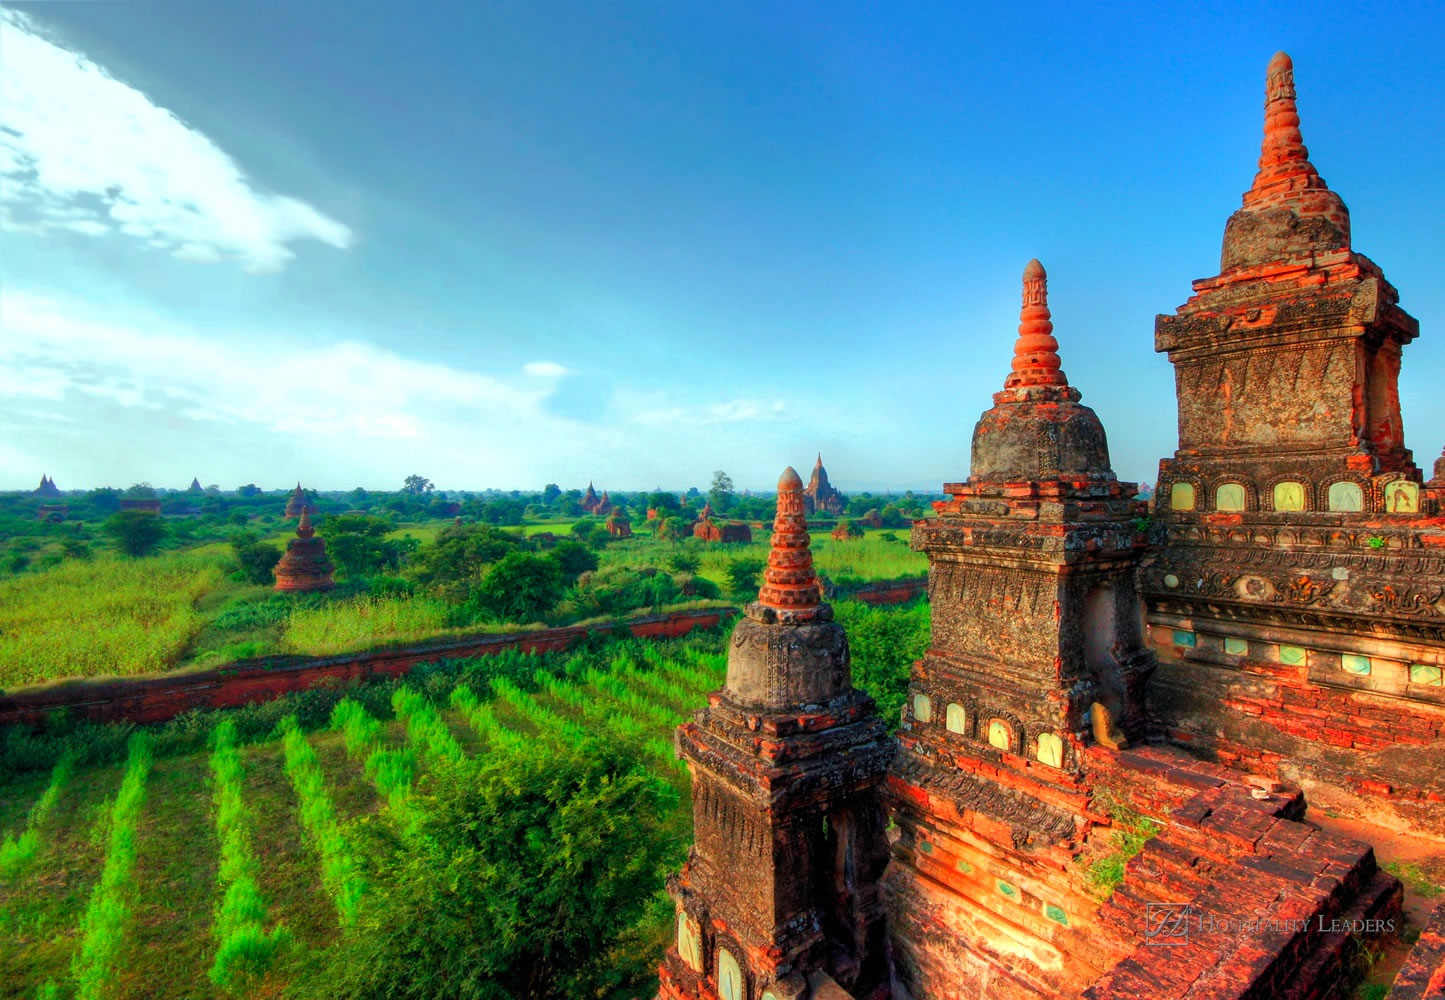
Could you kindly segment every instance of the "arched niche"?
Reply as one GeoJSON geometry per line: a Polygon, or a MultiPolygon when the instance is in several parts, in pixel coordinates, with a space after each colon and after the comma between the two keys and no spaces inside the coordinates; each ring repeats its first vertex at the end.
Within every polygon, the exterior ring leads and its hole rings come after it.
{"type": "Polygon", "coordinates": [[[1393,481],[1385,485],[1383,493],[1385,512],[1393,514],[1419,512],[1419,488],[1417,484],[1409,481],[1393,481]]]}
{"type": "Polygon", "coordinates": [[[703,968],[701,937],[699,923],[684,911],[680,910],[677,916],[676,943],[679,956],[684,963],[695,972],[701,972],[703,968]]]}
{"type": "Polygon", "coordinates": [[[1044,732],[1038,735],[1036,743],[1036,756],[1041,763],[1058,768],[1062,767],[1063,761],[1063,743],[1060,737],[1053,733],[1044,732]]]}
{"type": "Polygon", "coordinates": [[[1246,493],[1243,485],[1235,482],[1221,483],[1216,489],[1214,506],[1216,511],[1227,512],[1237,512],[1244,511],[1246,507],[1246,493]]]}
{"type": "Polygon", "coordinates": [[[960,734],[966,734],[967,714],[963,705],[955,702],[948,705],[946,711],[946,726],[949,731],[960,734]]]}
{"type": "Polygon", "coordinates": [[[913,715],[917,721],[925,723],[931,722],[931,700],[927,694],[914,694],[913,703],[913,715]]]}
{"type": "Polygon", "coordinates": [[[987,728],[987,739],[990,745],[1001,750],[1010,750],[1014,747],[1013,731],[1011,726],[1006,720],[996,717],[989,720],[987,728]]]}
{"type": "Polygon", "coordinates": [[[736,957],[726,948],[719,948],[717,959],[717,979],[719,1000],[745,1000],[745,987],[741,967],[736,957]]]}
{"type": "Polygon", "coordinates": [[[1185,511],[1196,509],[1197,502],[1195,486],[1191,483],[1183,482],[1176,482],[1171,485],[1170,492],[1170,509],[1185,511]]]}
{"type": "Polygon", "coordinates": [[[1341,480],[1330,484],[1328,491],[1328,510],[1334,512],[1359,512],[1364,510],[1364,495],[1362,487],[1356,482],[1349,480],[1341,480]]]}
{"type": "Polygon", "coordinates": [[[1275,484],[1273,490],[1273,506],[1276,511],[1286,512],[1303,511],[1306,507],[1306,483],[1292,480],[1285,480],[1275,484]]]}

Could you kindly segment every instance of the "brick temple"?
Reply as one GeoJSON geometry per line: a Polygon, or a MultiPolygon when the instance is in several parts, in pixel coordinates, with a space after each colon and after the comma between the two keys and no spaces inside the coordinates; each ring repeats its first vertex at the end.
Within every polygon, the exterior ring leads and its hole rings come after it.
{"type": "Polygon", "coordinates": [[[824,467],[819,453],[803,495],[806,514],[829,514],[838,515],[843,513],[846,505],[846,497],[830,484],[827,473],[824,467]]]}
{"type": "Polygon", "coordinates": [[[316,536],[311,520],[309,506],[302,506],[295,538],[289,539],[287,548],[273,570],[276,590],[295,593],[328,590],[334,588],[334,566],[327,555],[324,540],[316,536]]]}
{"type": "MultiPolygon", "coordinates": [[[[732,635],[726,684],[676,737],[693,777],[695,846],[668,888],[677,905],[676,937],[660,969],[663,1000],[1101,1000],[1350,997],[1367,957],[1402,930],[1402,883],[1378,867],[1371,845],[1311,823],[1311,804],[1393,828],[1445,839],[1445,455],[1427,482],[1405,447],[1397,390],[1402,349],[1418,332],[1378,267],[1350,246],[1348,209],[1312,166],[1300,132],[1291,62],[1282,52],[1268,65],[1263,148],[1255,181],[1226,226],[1219,276],[1196,281],[1188,303],[1156,322],[1156,347],[1176,366],[1180,448],[1161,464],[1153,509],[1112,470],[1104,426],[1065,373],[1041,263],[1027,263],[1011,368],[975,426],[967,478],[947,484],[935,518],[914,522],[911,546],[930,558],[931,643],[913,671],[897,735],[888,738],[868,696],[852,688],[847,637],[820,598],[808,548],[806,514],[831,510],[820,458],[807,490],[791,468],[783,476],[765,584],[732,635]],[[1131,831],[1139,840],[1112,888],[1101,888],[1087,873],[1131,831]]],[[[1408,954],[1392,998],[1445,998],[1445,903],[1408,954]]]]}

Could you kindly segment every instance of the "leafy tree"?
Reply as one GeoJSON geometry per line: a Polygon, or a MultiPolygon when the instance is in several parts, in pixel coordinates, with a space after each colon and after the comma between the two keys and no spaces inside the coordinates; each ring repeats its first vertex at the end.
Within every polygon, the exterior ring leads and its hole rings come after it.
{"type": "Polygon", "coordinates": [[[561,568],[566,583],[572,584],[582,573],[597,570],[599,563],[596,553],[580,542],[572,539],[562,539],[550,551],[547,556],[556,561],[561,568]]]}
{"type": "Polygon", "coordinates": [[[459,998],[470,1000],[563,1000],[606,995],[625,985],[624,996],[641,995],[641,983],[619,983],[619,953],[636,944],[636,928],[661,886],[663,872],[680,860],[679,844],[664,832],[677,795],[665,779],[646,770],[638,747],[611,738],[571,745],[531,742],[516,750],[496,751],[430,767],[413,795],[419,827],[411,836],[400,832],[381,814],[364,819],[354,829],[371,882],[354,930],[330,950],[325,985],[327,994],[352,1000],[459,998]]]}
{"type": "Polygon", "coordinates": [[[262,493],[261,489],[253,483],[250,483],[237,487],[236,493],[241,497],[255,497],[262,493]]]}
{"type": "Polygon", "coordinates": [[[389,521],[379,518],[361,515],[326,516],[317,531],[326,541],[328,554],[343,575],[349,578],[356,578],[398,568],[406,555],[415,550],[418,544],[415,539],[387,539],[383,537],[392,529],[389,521]]]}
{"type": "Polygon", "coordinates": [[[348,493],[348,500],[353,506],[357,506],[367,501],[370,495],[364,488],[358,486],[348,493]]]}
{"type": "Polygon", "coordinates": [[[401,492],[414,495],[430,493],[434,488],[433,482],[415,473],[406,477],[401,492]]]}
{"type": "Polygon", "coordinates": [[[134,484],[125,490],[124,496],[129,499],[152,499],[156,497],[156,491],[149,482],[142,482],[134,484]]]}
{"type": "Polygon", "coordinates": [[[68,538],[61,543],[62,551],[66,557],[81,560],[89,560],[92,556],[92,551],[87,543],[79,538],[68,538]]]}
{"type": "Polygon", "coordinates": [[[654,530],[657,538],[661,540],[680,541],[691,535],[691,527],[682,517],[674,516],[664,518],[660,520],[654,530]]]}
{"type": "Polygon", "coordinates": [[[725,513],[731,508],[734,498],[734,483],[730,476],[722,470],[716,470],[713,475],[712,483],[708,495],[710,503],[715,510],[725,513]]]}
{"type": "Polygon", "coordinates": [[[675,494],[664,491],[658,491],[648,494],[645,505],[660,512],[671,512],[676,513],[681,510],[679,499],[675,494]]]}
{"type": "Polygon", "coordinates": [[[744,557],[736,559],[729,563],[726,570],[729,582],[730,593],[736,597],[754,597],[760,585],[760,576],[766,564],[762,559],[744,557]]]}
{"type": "Polygon", "coordinates": [[[699,568],[701,563],[700,557],[696,552],[685,549],[681,549],[670,554],[665,562],[674,572],[695,574],[699,568]]]}
{"type": "Polygon", "coordinates": [[[501,621],[534,622],[556,604],[564,591],[562,570],[558,562],[548,557],[527,552],[513,551],[491,566],[476,593],[484,607],[501,621]]]}
{"type": "Polygon", "coordinates": [[[562,494],[560,487],[554,483],[549,483],[544,488],[541,499],[542,505],[551,506],[562,494]]]}
{"type": "Polygon", "coordinates": [[[863,528],[853,521],[848,519],[843,519],[838,523],[838,528],[845,537],[852,538],[860,538],[864,536],[864,532],[863,528]]]}
{"type": "Polygon", "coordinates": [[[419,552],[413,574],[421,583],[435,587],[451,600],[464,601],[470,596],[471,588],[480,582],[485,568],[521,546],[522,542],[517,536],[488,525],[449,526],[439,534],[435,543],[419,552]]]}
{"type": "Polygon", "coordinates": [[[260,543],[254,533],[246,532],[234,537],[231,542],[233,551],[248,582],[255,584],[269,584],[274,583],[273,571],[282,554],[279,548],[273,545],[260,543]]]}
{"type": "Polygon", "coordinates": [[[113,488],[106,487],[93,490],[86,494],[85,501],[99,511],[109,513],[118,510],[121,497],[120,491],[113,488]]]}
{"type": "Polygon", "coordinates": [[[166,534],[166,528],[160,517],[150,511],[126,510],[112,515],[103,525],[104,530],[114,538],[118,547],[126,554],[137,557],[149,554],[155,550],[166,534]]]}

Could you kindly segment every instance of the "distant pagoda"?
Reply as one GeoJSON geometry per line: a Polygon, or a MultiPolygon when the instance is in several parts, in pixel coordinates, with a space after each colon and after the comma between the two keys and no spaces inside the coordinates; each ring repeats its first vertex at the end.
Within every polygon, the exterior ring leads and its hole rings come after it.
{"type": "Polygon", "coordinates": [[[199,493],[203,492],[203,488],[199,482],[198,478],[193,477],[192,482],[187,490],[192,493],[199,493]]]}
{"type": "Polygon", "coordinates": [[[808,514],[841,514],[845,507],[845,498],[837,489],[830,484],[819,453],[808,484],[803,493],[805,509],[808,514]]]}
{"type": "Polygon", "coordinates": [[[284,514],[284,518],[300,517],[306,506],[306,497],[299,481],[289,498],[284,514]]]}
{"type": "Polygon", "coordinates": [[[302,506],[300,513],[300,518],[296,533],[297,537],[289,541],[287,550],[274,568],[275,589],[279,591],[304,592],[327,590],[334,588],[332,576],[335,568],[326,555],[324,540],[315,536],[310,517],[310,506],[302,506]]]}
{"type": "Polygon", "coordinates": [[[39,486],[33,493],[35,496],[53,497],[60,496],[60,492],[52,479],[43,474],[39,486]]]}

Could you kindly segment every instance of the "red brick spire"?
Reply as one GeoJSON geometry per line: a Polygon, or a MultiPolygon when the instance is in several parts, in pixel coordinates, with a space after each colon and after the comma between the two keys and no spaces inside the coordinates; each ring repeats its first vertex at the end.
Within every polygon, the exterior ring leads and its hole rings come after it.
{"type": "Polygon", "coordinates": [[[779,479],[777,510],[771,542],[771,550],[758,599],[759,604],[780,611],[791,612],[792,620],[803,620],[813,617],[819,605],[819,594],[816,575],[813,569],[803,499],[803,483],[797,472],[789,466],[779,479]]]}
{"type": "Polygon", "coordinates": [[[311,538],[314,534],[314,530],[310,518],[310,505],[302,507],[300,518],[296,532],[299,537],[304,538],[311,538]]]}
{"type": "Polygon", "coordinates": [[[1061,367],[1057,340],[1052,336],[1053,326],[1047,302],[1047,281],[1045,269],[1037,259],[1031,259],[1023,272],[1022,305],[1011,373],[1005,381],[1005,389],[1029,386],[1066,386],[1069,382],[1061,367]]]}
{"type": "Polygon", "coordinates": [[[1291,208],[1299,217],[1324,216],[1340,228],[1347,239],[1349,231],[1348,213],[1338,196],[1333,194],[1310,160],[1308,150],[1303,142],[1297,105],[1292,60],[1285,52],[1277,52],[1269,63],[1267,74],[1264,132],[1259,168],[1250,190],[1244,195],[1243,204],[1246,209],[1291,208]]]}

